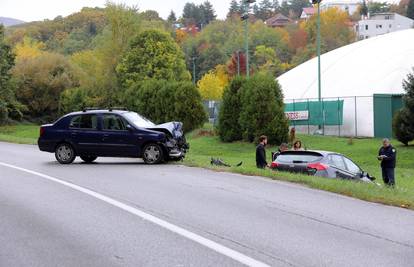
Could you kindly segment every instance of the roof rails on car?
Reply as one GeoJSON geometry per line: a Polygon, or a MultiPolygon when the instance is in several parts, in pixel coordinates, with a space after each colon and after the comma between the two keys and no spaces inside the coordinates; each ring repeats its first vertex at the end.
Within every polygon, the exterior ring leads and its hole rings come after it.
{"type": "MultiPolygon", "coordinates": [[[[81,110],[84,112],[96,110],[106,110],[105,108],[93,107],[88,107],[81,110]]],[[[128,109],[124,107],[111,107],[107,109],[108,111],[119,110],[128,111],[128,109]]]]}
{"type": "Polygon", "coordinates": [[[125,107],[111,107],[107,110],[111,111],[116,110],[128,111],[129,110],[125,107]]]}
{"type": "Polygon", "coordinates": [[[103,108],[95,107],[87,107],[82,110],[83,112],[96,110],[100,110],[103,108]]]}

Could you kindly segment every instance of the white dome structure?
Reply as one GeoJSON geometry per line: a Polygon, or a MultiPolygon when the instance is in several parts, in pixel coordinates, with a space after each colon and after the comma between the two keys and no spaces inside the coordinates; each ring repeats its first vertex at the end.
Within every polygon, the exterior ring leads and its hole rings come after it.
{"type": "MultiPolygon", "coordinates": [[[[339,100],[343,106],[343,111],[337,116],[343,119],[338,119],[338,123],[327,124],[325,134],[353,136],[386,137],[392,137],[392,116],[402,105],[401,96],[404,92],[402,84],[407,75],[413,71],[414,63],[414,29],[408,29],[383,35],[357,42],[326,53],[321,56],[321,94],[325,101],[339,100]]],[[[291,105],[292,102],[317,101],[318,91],[317,58],[313,58],[289,71],[277,78],[282,88],[286,103],[291,105]]],[[[303,121],[297,129],[300,133],[306,131],[310,133],[315,124],[305,127],[303,121]]],[[[329,111],[325,111],[324,118],[330,115],[329,111]]]]}
{"type": "MultiPolygon", "coordinates": [[[[322,97],[363,96],[371,96],[374,94],[399,94],[403,93],[402,82],[412,70],[414,66],[414,29],[410,29],[391,33],[364,40],[336,49],[321,56],[322,93],[322,97]]],[[[278,80],[282,87],[286,99],[311,98],[318,98],[317,58],[313,58],[280,76],[278,80]]]]}

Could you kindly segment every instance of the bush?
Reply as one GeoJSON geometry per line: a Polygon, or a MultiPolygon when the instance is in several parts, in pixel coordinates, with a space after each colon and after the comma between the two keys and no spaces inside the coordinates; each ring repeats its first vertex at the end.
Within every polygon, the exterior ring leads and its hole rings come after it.
{"type": "Polygon", "coordinates": [[[63,91],[60,97],[59,106],[59,114],[63,115],[70,112],[82,110],[84,108],[88,106],[92,106],[89,100],[86,89],[80,88],[73,88],[71,89],[67,89],[63,91]]]}
{"type": "Polygon", "coordinates": [[[207,117],[202,104],[201,97],[195,86],[190,82],[181,82],[149,79],[142,82],[135,82],[125,91],[124,102],[129,109],[136,111],[149,118],[156,123],[162,123],[170,121],[179,121],[183,122],[184,131],[188,132],[201,126],[206,121],[207,117]]]}
{"type": "Polygon", "coordinates": [[[223,99],[219,113],[218,130],[219,135],[221,140],[225,142],[231,142],[241,140],[242,136],[241,127],[239,123],[239,117],[241,110],[240,89],[246,80],[241,77],[235,77],[231,82],[224,90],[223,99]]]}
{"type": "Polygon", "coordinates": [[[258,73],[244,83],[241,92],[241,97],[242,107],[239,119],[239,122],[241,126],[243,138],[247,141],[252,142],[261,135],[267,135],[269,143],[274,144],[279,144],[288,140],[288,133],[289,129],[288,122],[285,116],[284,111],[283,95],[279,83],[269,74],[258,73]]]}
{"type": "Polygon", "coordinates": [[[406,109],[400,109],[395,115],[393,119],[393,130],[394,134],[398,141],[402,143],[407,146],[410,141],[414,140],[414,134],[411,128],[410,127],[410,123],[406,109]]]}

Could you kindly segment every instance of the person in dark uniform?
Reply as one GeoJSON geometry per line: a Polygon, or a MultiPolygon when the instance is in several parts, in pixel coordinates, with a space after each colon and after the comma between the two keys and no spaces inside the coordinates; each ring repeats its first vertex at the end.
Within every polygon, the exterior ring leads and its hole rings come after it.
{"type": "Polygon", "coordinates": [[[382,175],[384,183],[385,184],[389,186],[394,187],[395,185],[395,178],[396,156],[396,150],[391,144],[389,139],[385,138],[384,140],[383,138],[383,145],[380,149],[378,154],[378,158],[381,162],[382,175]]]}
{"type": "Polygon", "coordinates": [[[269,166],[266,160],[266,152],[265,148],[267,144],[267,137],[263,135],[259,137],[259,143],[257,147],[256,148],[256,164],[257,168],[259,168],[263,169],[269,166]]]}

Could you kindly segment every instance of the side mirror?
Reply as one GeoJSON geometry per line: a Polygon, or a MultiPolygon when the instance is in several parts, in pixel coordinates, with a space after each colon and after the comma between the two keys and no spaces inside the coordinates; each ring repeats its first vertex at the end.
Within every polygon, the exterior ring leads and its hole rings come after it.
{"type": "Polygon", "coordinates": [[[129,124],[125,127],[129,130],[127,131],[133,132],[134,130],[134,128],[130,125],[129,124]]]}

